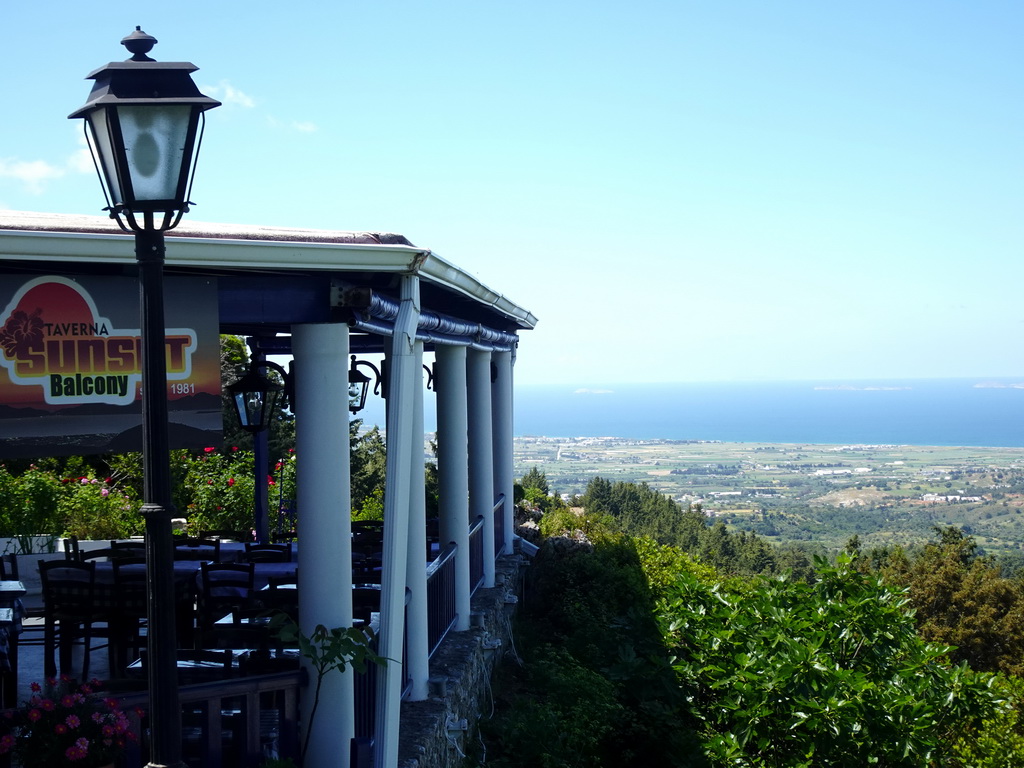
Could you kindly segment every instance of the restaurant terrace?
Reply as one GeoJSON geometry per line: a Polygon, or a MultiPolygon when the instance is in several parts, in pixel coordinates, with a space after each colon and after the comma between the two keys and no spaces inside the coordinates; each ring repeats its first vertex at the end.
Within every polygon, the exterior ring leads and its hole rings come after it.
{"type": "MultiPolygon", "coordinates": [[[[349,373],[358,356],[383,356],[381,388],[386,396],[387,463],[384,522],[379,534],[379,604],[373,614],[379,653],[389,661],[375,671],[372,715],[357,714],[357,676],[350,672],[328,676],[320,693],[320,718],[331,726],[313,729],[306,765],[349,765],[350,746],[372,743],[374,766],[397,767],[401,703],[430,697],[430,659],[447,633],[471,630],[471,598],[476,590],[495,587],[501,559],[517,549],[513,523],[513,373],[519,333],[534,328],[537,318],[465,271],[394,233],[288,229],[185,221],[167,235],[168,339],[205,322],[217,333],[244,336],[256,361],[274,355],[292,359],[288,377],[296,429],[298,534],[284,568],[297,583],[299,624],[307,635],[317,626],[348,627],[359,621],[354,579],[367,580],[350,507],[349,373]],[[436,397],[439,519],[427,525],[424,488],[424,397],[436,397]]],[[[54,355],[71,355],[57,373],[20,366],[0,349],[1,458],[22,455],[51,444],[57,453],[100,451],[89,443],[99,419],[117,429],[107,448],[138,450],[137,367],[130,366],[130,343],[114,348],[107,338],[106,370],[92,357],[101,346],[61,346],[79,336],[134,337],[140,325],[117,317],[138,317],[138,294],[125,298],[123,287],[137,279],[134,241],[109,218],[0,211],[0,295],[8,307],[0,325],[42,285],[69,299],[47,327],[54,355]],[[89,404],[95,394],[126,415],[107,415],[89,404]],[[45,403],[34,407],[27,394],[46,391],[45,403]],[[54,429],[50,418],[75,414],[54,429]]],[[[171,404],[170,439],[174,447],[192,446],[219,427],[219,380],[215,407],[197,397],[195,377],[205,369],[197,349],[182,341],[180,366],[169,360],[168,381],[178,406],[171,404]],[[194,370],[184,357],[196,353],[194,370]]],[[[307,659],[307,676],[283,674],[298,691],[298,724],[313,704],[307,659]]],[[[257,498],[253,528],[268,539],[266,499],[257,498]]],[[[242,559],[243,543],[225,544],[219,560],[242,559]]],[[[253,745],[239,764],[259,765],[258,738],[249,735],[253,745]]]]}

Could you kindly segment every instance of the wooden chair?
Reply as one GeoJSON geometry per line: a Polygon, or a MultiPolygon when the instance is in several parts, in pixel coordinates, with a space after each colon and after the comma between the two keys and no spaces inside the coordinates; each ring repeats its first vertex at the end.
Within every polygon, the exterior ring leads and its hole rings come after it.
{"type": "Polygon", "coordinates": [[[110,559],[114,559],[120,557],[145,557],[146,553],[146,547],[145,542],[140,540],[126,541],[120,541],[112,540],[110,543],[110,559]]]}
{"type": "Polygon", "coordinates": [[[276,613],[286,613],[294,622],[299,622],[299,613],[298,592],[295,579],[282,578],[271,578],[266,589],[257,590],[253,592],[249,610],[256,616],[272,617],[276,613]]]}
{"type": "Polygon", "coordinates": [[[201,530],[199,533],[199,538],[225,540],[243,542],[252,541],[252,535],[248,532],[238,531],[227,529],[216,529],[214,530],[201,530]]]}
{"type": "MultiPolygon", "coordinates": [[[[115,558],[114,551],[109,547],[85,550],[79,550],[77,554],[77,562],[88,562],[94,560],[110,560],[115,558]]],[[[127,555],[122,556],[127,557],[127,555]]]]}
{"type": "Polygon", "coordinates": [[[15,553],[7,553],[0,556],[0,579],[5,580],[20,580],[17,557],[15,553]]]}
{"type": "Polygon", "coordinates": [[[354,586],[352,591],[353,609],[353,617],[362,620],[369,626],[372,612],[380,612],[381,590],[379,586],[376,587],[365,585],[360,586],[354,586]]]}
{"type": "Polygon", "coordinates": [[[296,541],[298,537],[297,532],[298,531],[294,530],[276,531],[271,533],[271,543],[290,543],[296,541]]]}
{"type": "Polygon", "coordinates": [[[245,547],[245,553],[242,561],[255,563],[260,562],[273,562],[284,563],[291,562],[292,552],[291,544],[259,544],[246,542],[245,547]]]}
{"type": "Polygon", "coordinates": [[[113,560],[113,575],[112,598],[114,609],[110,618],[111,677],[120,678],[124,675],[128,665],[135,657],[139,657],[146,643],[143,633],[147,623],[147,576],[143,569],[125,567],[145,563],[145,558],[125,558],[113,560]]]}
{"type": "Polygon", "coordinates": [[[217,643],[216,636],[216,626],[217,621],[237,611],[242,611],[247,608],[254,586],[254,563],[218,563],[202,562],[200,570],[198,588],[196,619],[196,647],[215,647],[217,643]]]}
{"type": "Polygon", "coordinates": [[[66,560],[79,560],[79,541],[76,535],[71,535],[63,540],[63,546],[66,560]]]}
{"type": "Polygon", "coordinates": [[[110,613],[96,600],[96,582],[95,563],[56,560],[39,562],[44,608],[44,675],[55,678],[58,670],[54,660],[55,649],[59,649],[61,674],[71,674],[72,646],[80,640],[84,649],[81,679],[88,679],[91,652],[107,646],[92,646],[93,635],[108,636],[107,621],[110,613]]]}
{"type": "Polygon", "coordinates": [[[191,560],[196,561],[200,560],[216,562],[220,561],[220,539],[214,538],[198,537],[196,538],[187,538],[176,541],[174,545],[174,559],[179,560],[191,560]]]}

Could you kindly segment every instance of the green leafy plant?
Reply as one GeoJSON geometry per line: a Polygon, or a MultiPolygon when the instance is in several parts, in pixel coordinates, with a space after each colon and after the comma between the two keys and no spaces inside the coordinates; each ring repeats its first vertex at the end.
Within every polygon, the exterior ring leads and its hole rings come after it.
{"type": "Polygon", "coordinates": [[[16,475],[10,473],[5,466],[0,465],[0,535],[13,538],[17,553],[26,554],[33,552],[37,537],[43,536],[46,540],[41,551],[54,552],[56,540],[62,532],[64,527],[59,508],[60,482],[53,474],[31,465],[26,471],[16,475]]]}
{"type": "Polygon", "coordinates": [[[317,625],[309,636],[303,633],[292,617],[283,612],[277,612],[271,617],[270,628],[285,645],[297,644],[301,655],[310,662],[316,677],[313,704],[307,720],[306,736],[301,751],[300,762],[304,764],[317,711],[324,679],[332,671],[344,672],[349,666],[358,672],[365,672],[367,662],[383,666],[386,659],[376,654],[371,648],[374,638],[372,630],[359,627],[340,627],[329,629],[323,625],[317,625]]]}
{"type": "Polygon", "coordinates": [[[928,644],[917,636],[905,591],[888,588],[878,579],[853,570],[849,555],[841,555],[837,567],[817,560],[818,582],[811,584],[785,579],[722,583],[684,572],[659,608],[664,634],[670,645],[679,684],[689,697],[691,713],[705,728],[705,749],[715,765],[800,768],[823,765],[933,766],[947,757],[955,734],[999,710],[999,698],[991,689],[992,676],[971,671],[966,664],[952,665],[947,662],[948,647],[928,644]]]}

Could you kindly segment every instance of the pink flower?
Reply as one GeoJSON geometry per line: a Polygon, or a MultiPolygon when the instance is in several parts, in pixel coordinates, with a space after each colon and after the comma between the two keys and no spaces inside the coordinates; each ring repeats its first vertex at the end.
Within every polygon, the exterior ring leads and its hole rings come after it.
{"type": "Polygon", "coordinates": [[[30,685],[30,691],[37,693],[42,690],[42,686],[37,682],[32,682],[30,685]]]}
{"type": "Polygon", "coordinates": [[[54,728],[54,732],[59,735],[63,735],[67,732],[68,728],[64,723],[57,723],[54,728]]]}
{"type": "Polygon", "coordinates": [[[42,718],[42,713],[37,709],[31,709],[28,713],[27,718],[32,722],[36,722],[42,718]]]}
{"type": "Polygon", "coordinates": [[[109,495],[109,489],[104,487],[101,491],[101,496],[106,497],[109,495]]]}
{"type": "Polygon", "coordinates": [[[77,728],[81,725],[81,721],[77,715],[72,714],[68,716],[65,720],[65,724],[70,728],[77,728]]]}
{"type": "Polygon", "coordinates": [[[9,734],[5,734],[3,737],[0,737],[0,754],[6,754],[12,749],[15,744],[15,739],[13,735],[9,734]]]}
{"type": "Polygon", "coordinates": [[[211,446],[212,447],[206,447],[204,448],[204,452],[208,454],[213,452],[216,450],[215,448],[211,446]]]}
{"type": "Polygon", "coordinates": [[[56,705],[51,699],[43,699],[40,704],[41,709],[47,711],[51,711],[55,709],[56,705]]]}

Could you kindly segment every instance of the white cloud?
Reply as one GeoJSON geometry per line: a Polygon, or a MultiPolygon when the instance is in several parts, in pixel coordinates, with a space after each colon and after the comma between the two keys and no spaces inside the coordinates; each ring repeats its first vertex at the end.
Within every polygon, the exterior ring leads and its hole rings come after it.
{"type": "Polygon", "coordinates": [[[88,144],[84,135],[80,133],[78,136],[78,142],[79,148],[71,155],[67,158],[67,165],[70,170],[79,173],[95,173],[95,165],[88,144]]]}
{"type": "Polygon", "coordinates": [[[28,191],[33,194],[41,194],[44,190],[46,181],[62,177],[66,171],[41,160],[27,161],[9,158],[0,160],[0,177],[16,179],[24,183],[28,191]]]}
{"type": "Polygon", "coordinates": [[[234,87],[226,80],[222,80],[217,86],[203,86],[201,90],[205,94],[220,101],[225,104],[229,104],[239,106],[245,108],[251,108],[255,107],[256,103],[251,97],[234,87]]]}
{"type": "Polygon", "coordinates": [[[319,130],[319,125],[311,121],[303,121],[293,120],[286,124],[273,115],[267,115],[266,118],[268,125],[275,130],[289,129],[301,133],[312,133],[319,130]]]}

